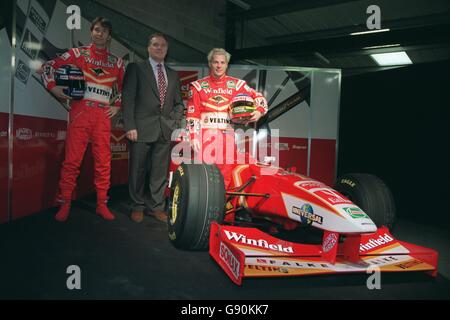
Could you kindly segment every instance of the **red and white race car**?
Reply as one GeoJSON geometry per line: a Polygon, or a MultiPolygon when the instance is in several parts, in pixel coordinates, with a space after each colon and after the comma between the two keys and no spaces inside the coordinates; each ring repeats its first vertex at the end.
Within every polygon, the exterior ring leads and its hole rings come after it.
{"type": "Polygon", "coordinates": [[[389,231],[395,221],[395,206],[389,189],[378,177],[366,174],[350,174],[339,178],[334,189],[322,183],[305,176],[259,163],[239,165],[233,165],[231,186],[225,190],[222,175],[216,165],[183,163],[174,172],[169,203],[168,231],[170,240],[177,248],[191,250],[203,250],[209,248],[210,254],[228,275],[233,282],[240,285],[244,277],[271,277],[358,272],[365,272],[376,267],[381,271],[392,272],[425,271],[436,277],[438,253],[434,250],[397,240],[389,231]],[[308,243],[298,243],[291,239],[300,234],[314,236],[302,238],[308,243]],[[268,168],[275,170],[270,174],[265,174],[268,168]]]}

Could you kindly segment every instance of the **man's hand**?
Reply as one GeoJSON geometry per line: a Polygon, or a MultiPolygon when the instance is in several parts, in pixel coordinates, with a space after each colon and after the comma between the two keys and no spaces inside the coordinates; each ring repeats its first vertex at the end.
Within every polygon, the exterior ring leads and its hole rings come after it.
{"type": "Polygon", "coordinates": [[[71,100],[72,98],[66,95],[63,91],[63,89],[67,89],[69,87],[63,86],[54,86],[50,91],[56,98],[63,102],[66,102],[67,100],[71,100]]]}
{"type": "Polygon", "coordinates": [[[133,129],[126,132],[126,137],[131,141],[136,142],[137,140],[137,130],[135,129],[133,129]]]}
{"type": "Polygon", "coordinates": [[[249,123],[258,121],[261,117],[262,115],[260,111],[256,110],[251,113],[251,117],[248,122],[249,122],[249,123]]]}
{"type": "Polygon", "coordinates": [[[199,153],[201,148],[201,147],[200,143],[198,139],[192,139],[191,141],[190,139],[190,144],[195,153],[199,153]]]}
{"type": "Polygon", "coordinates": [[[110,118],[114,117],[118,112],[120,108],[115,106],[111,106],[108,108],[106,108],[105,112],[108,116],[110,118]]]}

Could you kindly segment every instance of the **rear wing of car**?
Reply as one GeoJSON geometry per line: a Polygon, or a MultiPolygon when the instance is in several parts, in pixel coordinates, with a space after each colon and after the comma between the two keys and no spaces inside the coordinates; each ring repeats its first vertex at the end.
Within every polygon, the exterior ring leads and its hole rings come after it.
{"type": "Polygon", "coordinates": [[[435,250],[400,241],[394,238],[387,228],[383,227],[370,234],[348,234],[342,235],[335,232],[325,231],[323,237],[322,244],[300,244],[278,239],[267,234],[258,229],[223,225],[214,222],[211,225],[209,253],[235,284],[241,285],[244,277],[275,277],[358,272],[365,272],[376,267],[382,272],[402,272],[421,271],[426,272],[433,276],[437,276],[437,268],[438,254],[435,250]]]}

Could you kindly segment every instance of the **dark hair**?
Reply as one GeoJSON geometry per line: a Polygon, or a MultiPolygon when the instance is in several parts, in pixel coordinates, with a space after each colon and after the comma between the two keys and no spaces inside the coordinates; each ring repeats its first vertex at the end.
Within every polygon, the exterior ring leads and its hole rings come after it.
{"type": "Polygon", "coordinates": [[[92,22],[90,28],[90,30],[91,32],[94,28],[96,24],[100,24],[103,28],[107,28],[109,31],[109,35],[111,35],[112,31],[112,26],[111,22],[107,19],[103,17],[96,17],[92,22]]]}
{"type": "Polygon", "coordinates": [[[167,36],[165,34],[158,32],[156,33],[151,34],[148,38],[148,45],[152,44],[151,43],[151,40],[155,37],[159,37],[164,38],[168,45],[169,43],[167,36]]]}

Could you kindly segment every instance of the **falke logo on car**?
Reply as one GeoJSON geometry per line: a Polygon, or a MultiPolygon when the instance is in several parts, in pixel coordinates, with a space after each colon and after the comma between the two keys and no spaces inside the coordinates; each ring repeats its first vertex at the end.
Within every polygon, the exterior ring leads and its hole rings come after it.
{"type": "Polygon", "coordinates": [[[323,242],[322,249],[324,253],[326,253],[332,250],[338,241],[338,238],[336,233],[330,233],[323,242]]]}
{"type": "Polygon", "coordinates": [[[351,217],[355,219],[364,218],[368,218],[367,214],[364,213],[360,208],[356,207],[344,207],[343,210],[345,210],[351,217]]]}
{"type": "Polygon", "coordinates": [[[262,239],[257,239],[259,240],[247,238],[245,235],[236,233],[237,232],[231,232],[227,230],[224,231],[228,239],[237,242],[244,244],[251,245],[275,251],[283,252],[288,253],[292,253],[294,252],[292,247],[291,246],[287,247],[284,247],[280,244],[269,244],[266,240],[262,239]]]}
{"type": "Polygon", "coordinates": [[[238,260],[224,243],[220,242],[220,250],[219,255],[221,259],[226,265],[229,269],[235,278],[238,279],[239,277],[240,264],[238,260]]]}
{"type": "Polygon", "coordinates": [[[20,140],[29,140],[33,138],[32,130],[28,128],[20,128],[16,130],[16,138],[20,140]]]}
{"type": "Polygon", "coordinates": [[[363,244],[360,244],[360,252],[368,251],[383,245],[391,242],[395,240],[394,239],[386,233],[384,235],[380,235],[379,237],[375,239],[371,239],[367,242],[363,244]]]}
{"type": "Polygon", "coordinates": [[[246,258],[246,264],[251,264],[255,261],[259,264],[282,267],[291,268],[317,269],[328,269],[332,266],[327,263],[320,263],[315,261],[299,260],[285,260],[281,259],[259,258],[255,258],[246,258]]]}

